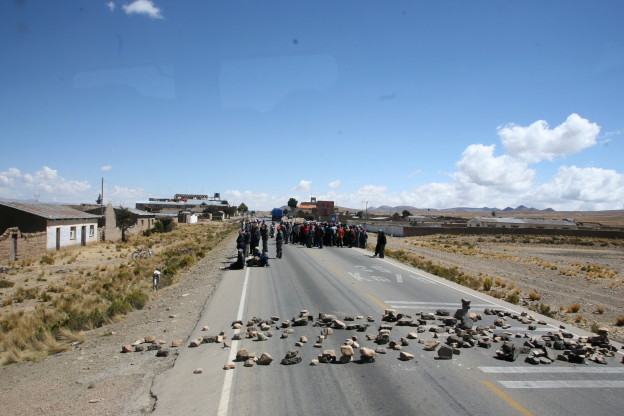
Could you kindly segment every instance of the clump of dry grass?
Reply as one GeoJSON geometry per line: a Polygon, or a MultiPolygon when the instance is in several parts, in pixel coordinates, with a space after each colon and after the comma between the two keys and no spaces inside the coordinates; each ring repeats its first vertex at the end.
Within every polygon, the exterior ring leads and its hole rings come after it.
{"type": "Polygon", "coordinates": [[[605,308],[599,305],[597,306],[596,307],[596,312],[597,314],[601,314],[602,316],[603,312],[604,314],[605,308]]]}
{"type": "Polygon", "coordinates": [[[567,312],[570,313],[576,313],[580,311],[581,307],[581,305],[577,303],[572,303],[574,304],[569,305],[567,309],[567,312]]]}
{"type": "Polygon", "coordinates": [[[541,299],[541,294],[540,294],[534,290],[530,290],[528,293],[528,297],[533,301],[536,301],[541,299]]]}
{"type": "Polygon", "coordinates": [[[619,316],[616,320],[615,325],[618,326],[624,326],[624,316],[619,316]]]}

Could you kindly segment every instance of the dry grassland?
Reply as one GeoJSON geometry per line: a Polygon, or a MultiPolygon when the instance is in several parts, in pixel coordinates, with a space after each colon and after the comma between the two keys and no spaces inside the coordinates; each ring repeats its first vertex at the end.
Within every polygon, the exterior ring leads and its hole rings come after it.
{"type": "Polygon", "coordinates": [[[40,259],[29,259],[9,264],[0,275],[0,365],[24,361],[33,361],[68,349],[84,340],[81,331],[97,328],[116,320],[134,309],[141,309],[154,294],[151,290],[151,274],[157,265],[162,271],[161,287],[173,284],[177,279],[180,271],[187,269],[214,247],[231,231],[231,226],[211,223],[179,226],[170,233],[154,234],[148,237],[138,236],[126,243],[115,243],[103,242],[56,252],[51,252],[40,259]],[[132,253],[139,248],[153,250],[152,258],[132,260],[132,253]]]}

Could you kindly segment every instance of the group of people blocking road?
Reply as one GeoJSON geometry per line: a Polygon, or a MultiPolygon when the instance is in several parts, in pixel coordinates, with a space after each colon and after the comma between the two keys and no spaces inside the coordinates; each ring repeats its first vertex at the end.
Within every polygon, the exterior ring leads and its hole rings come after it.
{"type": "MultiPolygon", "coordinates": [[[[268,224],[264,221],[255,220],[251,221],[242,221],[240,230],[236,241],[237,251],[237,260],[228,267],[228,269],[242,269],[245,265],[252,266],[269,267],[268,246],[268,238],[275,238],[276,250],[276,258],[282,258],[283,253],[282,244],[299,244],[308,248],[317,247],[321,249],[325,246],[334,247],[353,247],[366,248],[368,237],[366,229],[360,225],[346,225],[338,223],[306,221],[301,223],[283,221],[276,226],[274,222],[268,224]]],[[[374,255],[383,258],[385,254],[386,237],[383,231],[379,230],[374,255]]]]}

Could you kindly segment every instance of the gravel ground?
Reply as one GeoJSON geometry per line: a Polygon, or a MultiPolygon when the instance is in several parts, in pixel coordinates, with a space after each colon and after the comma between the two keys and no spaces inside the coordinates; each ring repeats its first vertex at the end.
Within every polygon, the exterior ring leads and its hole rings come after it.
{"type": "Polygon", "coordinates": [[[76,346],[71,350],[38,362],[16,364],[0,369],[0,415],[138,415],[150,413],[154,403],[149,393],[155,376],[173,365],[176,355],[176,348],[169,348],[173,339],[181,339],[185,341],[179,349],[187,345],[186,340],[197,323],[200,313],[224,273],[218,268],[232,252],[232,239],[226,239],[195,266],[183,275],[179,284],[162,289],[158,298],[151,300],[144,309],[132,312],[119,322],[85,333],[86,342],[76,346]],[[156,357],[155,351],[138,352],[121,354],[121,347],[150,335],[165,341],[171,352],[168,357],[156,357]]]}

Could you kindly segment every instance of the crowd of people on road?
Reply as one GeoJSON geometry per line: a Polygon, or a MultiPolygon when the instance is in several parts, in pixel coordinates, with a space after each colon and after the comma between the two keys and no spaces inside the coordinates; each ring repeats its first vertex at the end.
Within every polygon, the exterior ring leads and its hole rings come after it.
{"type": "MultiPolygon", "coordinates": [[[[281,260],[283,253],[283,244],[297,244],[310,248],[336,247],[359,248],[367,248],[368,234],[364,226],[358,225],[348,225],[339,223],[307,221],[303,222],[283,221],[276,225],[275,222],[268,223],[260,220],[243,220],[236,242],[237,252],[237,260],[228,267],[228,269],[242,269],[245,265],[252,266],[269,267],[268,244],[269,238],[275,238],[276,252],[276,258],[281,260]]],[[[386,237],[383,231],[379,229],[374,255],[383,258],[385,254],[386,237]]]]}

